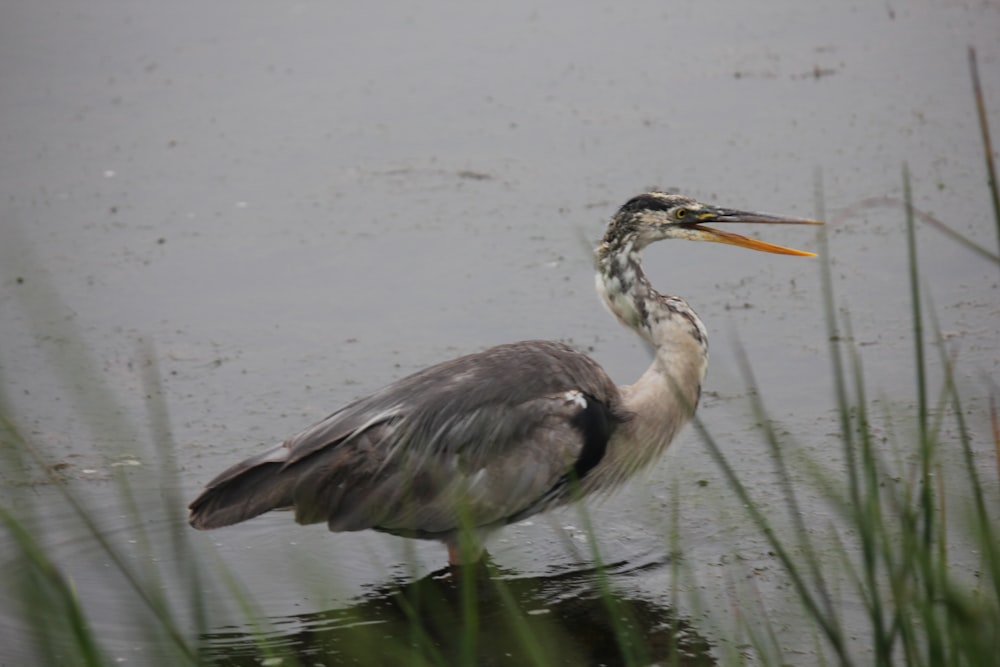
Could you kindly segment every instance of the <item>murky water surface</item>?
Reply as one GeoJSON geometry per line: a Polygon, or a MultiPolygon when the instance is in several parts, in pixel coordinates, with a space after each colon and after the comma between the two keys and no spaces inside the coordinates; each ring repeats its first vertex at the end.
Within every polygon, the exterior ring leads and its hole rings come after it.
{"type": "MultiPolygon", "coordinates": [[[[502,342],[531,338],[564,339],[590,351],[621,384],[635,380],[649,361],[639,341],[605,314],[592,293],[590,246],[617,205],[650,186],[669,187],[719,204],[796,215],[815,215],[817,173],[821,171],[837,304],[849,309],[871,393],[890,413],[912,404],[914,380],[903,215],[898,205],[855,206],[868,198],[900,198],[903,161],[912,174],[916,206],[989,247],[995,247],[965,49],[975,45],[995,133],[1000,126],[1000,8],[994,3],[635,3],[456,5],[439,4],[22,2],[0,9],[0,368],[9,416],[65,482],[56,485],[33,463],[4,462],[2,498],[66,572],[109,654],[135,665],[165,654],[170,640],[140,632],[149,614],[93,533],[97,531],[175,606],[185,609],[196,586],[208,605],[200,622],[193,608],[180,633],[202,633],[214,659],[250,665],[259,657],[238,601],[242,593],[273,625],[267,637],[316,660],[354,657],[346,647],[406,632],[414,595],[443,620],[460,605],[440,547],[371,533],[333,535],[277,514],[206,535],[186,531],[182,507],[217,471],[386,383],[426,365],[502,342]],[[88,530],[63,495],[68,488],[98,522],[88,530]],[[187,539],[200,567],[175,548],[187,539]],[[221,560],[239,584],[222,577],[221,560]]],[[[700,415],[766,510],[780,517],[783,500],[749,406],[734,342],[744,349],[769,409],[803,451],[838,471],[839,451],[817,261],[676,242],[650,248],[645,264],[656,287],[686,296],[708,325],[714,348],[700,415]]],[[[733,592],[754,591],[758,613],[792,629],[803,625],[780,569],[692,430],[651,474],[589,510],[616,599],[662,661],[678,642],[695,665],[732,653],[733,592]]],[[[482,596],[484,623],[512,603],[559,632],[567,664],[615,663],[608,613],[579,510],[570,508],[508,528],[493,543],[482,596]]],[[[952,351],[974,416],[998,377],[997,269],[924,226],[919,229],[921,280],[952,351]]],[[[819,246],[812,229],[764,229],[766,239],[808,250],[819,246]]],[[[804,479],[799,498],[813,526],[829,522],[829,509],[804,479]]],[[[4,632],[3,662],[17,663],[30,653],[30,636],[4,632]]],[[[816,642],[807,629],[789,633],[788,650],[812,663],[816,642]]],[[[23,630],[23,612],[6,595],[0,625],[23,630]]],[[[1,548],[14,587],[18,572],[9,543],[1,548]]],[[[493,644],[494,664],[520,664],[493,644]]]]}

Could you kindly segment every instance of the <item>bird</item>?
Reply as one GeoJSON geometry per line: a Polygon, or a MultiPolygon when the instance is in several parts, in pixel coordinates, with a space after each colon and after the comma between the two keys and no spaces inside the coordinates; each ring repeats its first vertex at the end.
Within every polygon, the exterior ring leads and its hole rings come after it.
{"type": "Polygon", "coordinates": [[[412,538],[437,540],[447,547],[450,566],[469,565],[483,558],[485,539],[502,527],[580,498],[608,493],[659,459],[697,408],[708,363],[708,336],[703,322],[683,298],[657,292],[643,271],[641,252],[652,243],[666,239],[718,242],[764,252],[796,256],[816,255],[710,227],[705,223],[823,224],[819,221],[718,207],[675,193],[652,191],[630,198],[612,217],[594,253],[597,292],[611,314],[651,349],[652,365],[631,385],[618,386],[593,358],[560,341],[533,340],[504,344],[428,367],[349,404],[270,449],[238,463],[217,475],[189,505],[189,524],[196,529],[212,529],[239,523],[272,510],[292,510],[298,524],[326,523],[333,532],[371,530],[412,538]]]}

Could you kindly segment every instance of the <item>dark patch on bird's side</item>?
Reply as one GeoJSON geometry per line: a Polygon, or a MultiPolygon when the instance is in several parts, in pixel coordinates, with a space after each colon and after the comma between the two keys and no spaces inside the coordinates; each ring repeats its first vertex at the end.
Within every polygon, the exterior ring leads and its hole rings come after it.
{"type": "Polygon", "coordinates": [[[604,455],[610,438],[620,419],[607,405],[592,396],[585,394],[586,407],[577,414],[571,421],[572,426],[579,430],[584,440],[583,446],[573,468],[573,473],[577,481],[581,479],[600,462],[604,455]]]}
{"type": "Polygon", "coordinates": [[[608,443],[616,427],[627,419],[630,415],[614,411],[610,406],[588,394],[584,394],[586,405],[570,422],[583,436],[583,446],[571,470],[563,475],[536,501],[522,510],[506,518],[505,523],[514,523],[563,501],[575,489],[579,489],[579,482],[599,464],[605,455],[608,443]]]}
{"type": "MultiPolygon", "coordinates": [[[[616,427],[628,418],[627,415],[617,413],[605,403],[584,392],[585,407],[570,420],[570,424],[579,431],[583,439],[583,445],[572,469],[558,479],[555,484],[536,501],[520,511],[499,521],[498,525],[514,523],[545,509],[564,498],[575,489],[579,489],[579,482],[600,463],[606,452],[608,443],[616,427]]],[[[374,530],[408,538],[448,540],[458,533],[458,529],[437,532],[418,529],[404,529],[373,526],[374,530]]]]}

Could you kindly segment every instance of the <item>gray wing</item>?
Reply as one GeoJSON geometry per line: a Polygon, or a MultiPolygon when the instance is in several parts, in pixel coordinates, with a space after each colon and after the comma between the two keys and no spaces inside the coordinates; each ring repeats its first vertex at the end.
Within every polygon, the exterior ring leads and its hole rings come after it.
{"type": "Polygon", "coordinates": [[[342,409],[286,441],[280,447],[241,463],[220,475],[192,505],[192,526],[211,527],[233,523],[277,507],[294,507],[299,523],[328,522],[331,530],[379,529],[424,537],[455,530],[464,520],[475,526],[494,524],[529,514],[561,499],[570,478],[581,478],[600,461],[610,434],[621,419],[618,388],[593,360],[567,346],[548,341],[529,341],[500,346],[422,370],[342,409]]]}

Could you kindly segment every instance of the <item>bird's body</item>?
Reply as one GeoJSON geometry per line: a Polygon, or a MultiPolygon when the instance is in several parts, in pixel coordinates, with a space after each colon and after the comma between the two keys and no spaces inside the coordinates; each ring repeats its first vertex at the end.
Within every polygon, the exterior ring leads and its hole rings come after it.
{"type": "Polygon", "coordinates": [[[660,456],[696,408],[707,366],[707,336],[702,322],[682,298],[656,293],[642,271],[639,252],[652,241],[673,237],[726,242],[764,251],[808,255],[699,225],[708,220],[807,224],[813,221],[717,209],[674,194],[650,193],[633,198],[616,214],[596,252],[598,292],[613,315],[647,342],[655,354],[651,366],[633,385],[617,386],[593,359],[563,344],[549,341],[527,341],[503,345],[448,361],[415,373],[345,407],[269,451],[239,463],[215,478],[191,505],[191,525],[205,529],[237,523],[273,509],[293,508],[298,523],[326,522],[332,531],[374,529],[400,535],[439,540],[447,544],[452,564],[478,558],[482,537],[499,527],[587,495],[613,489],[660,456]]]}

